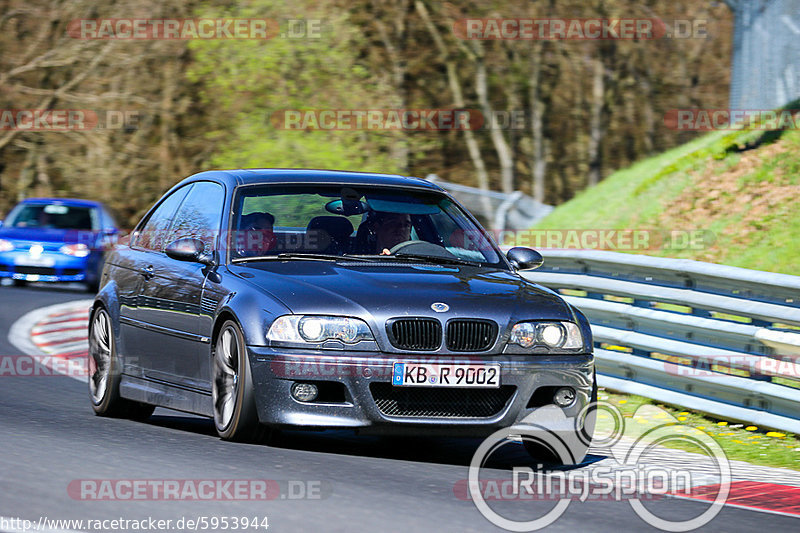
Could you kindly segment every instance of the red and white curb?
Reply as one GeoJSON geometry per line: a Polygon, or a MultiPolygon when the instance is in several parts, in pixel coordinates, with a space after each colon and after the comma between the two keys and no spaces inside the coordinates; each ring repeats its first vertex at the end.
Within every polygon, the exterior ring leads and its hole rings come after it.
{"type": "Polygon", "coordinates": [[[25,314],[11,326],[8,338],[10,343],[23,353],[35,359],[40,365],[53,371],[86,383],[88,374],[87,356],[88,352],[88,328],[89,310],[93,300],[85,299],[41,308],[25,314]]]}

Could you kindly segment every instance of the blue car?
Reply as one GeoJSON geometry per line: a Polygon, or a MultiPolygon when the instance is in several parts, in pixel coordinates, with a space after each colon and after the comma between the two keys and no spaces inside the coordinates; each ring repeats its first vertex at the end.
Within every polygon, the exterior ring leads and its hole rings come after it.
{"type": "Polygon", "coordinates": [[[116,241],[119,230],[117,224],[107,208],[99,202],[75,199],[31,198],[18,203],[10,212],[0,226],[0,278],[12,278],[15,285],[20,286],[32,281],[57,282],[84,282],[90,292],[96,292],[102,270],[105,250],[116,241]]]}

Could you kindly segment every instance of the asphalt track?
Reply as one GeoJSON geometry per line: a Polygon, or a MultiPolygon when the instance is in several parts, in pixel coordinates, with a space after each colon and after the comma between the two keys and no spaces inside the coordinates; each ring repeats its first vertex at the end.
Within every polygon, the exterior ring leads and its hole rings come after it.
{"type": "MultiPolygon", "coordinates": [[[[359,436],[349,432],[284,432],[268,445],[239,444],[220,441],[208,420],[159,408],[147,422],[95,417],[88,403],[86,383],[66,376],[4,376],[0,377],[0,517],[28,519],[37,525],[42,518],[87,520],[148,519],[172,520],[171,531],[188,529],[185,520],[228,518],[230,531],[233,517],[268,518],[269,531],[476,531],[499,530],[478,512],[472,501],[458,498],[453,487],[467,478],[468,464],[480,441],[457,439],[393,439],[359,436]],[[224,499],[167,501],[142,499],[98,501],[75,493],[76,483],[85,480],[267,480],[282,491],[268,501],[255,500],[233,501],[224,499]]],[[[576,531],[609,532],[658,530],[644,522],[625,501],[573,502],[548,531],[576,531]]],[[[40,286],[21,288],[0,286],[0,357],[16,356],[21,353],[8,340],[9,326],[23,314],[43,306],[87,298],[77,288],[40,286]]],[[[703,531],[750,532],[768,527],[782,531],[798,530],[799,519],[726,506],[703,531]]],[[[673,519],[696,516],[708,507],[700,501],[666,498],[646,503],[652,513],[673,519]]],[[[553,507],[553,502],[497,502],[492,507],[504,515],[521,519],[537,519],[553,507]]],[[[496,470],[482,473],[482,477],[508,478],[511,465],[532,465],[522,448],[509,449],[492,463],[496,470]]],[[[1,531],[19,530],[19,526],[5,524],[1,531]]],[[[606,457],[592,456],[593,464],[602,464],[606,457]]],[[[76,530],[97,531],[85,526],[76,530]]]]}

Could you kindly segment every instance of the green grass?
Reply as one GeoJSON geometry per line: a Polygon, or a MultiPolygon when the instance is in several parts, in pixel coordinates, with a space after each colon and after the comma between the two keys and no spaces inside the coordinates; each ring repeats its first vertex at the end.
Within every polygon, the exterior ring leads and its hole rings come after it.
{"type": "MultiPolygon", "coordinates": [[[[751,425],[732,422],[710,417],[687,409],[665,405],[640,396],[618,394],[601,389],[599,395],[599,401],[609,403],[618,408],[624,417],[626,431],[624,435],[634,437],[655,425],[671,422],[697,429],[711,436],[723,449],[729,460],[737,460],[764,466],[779,467],[800,470],[798,455],[800,451],[800,437],[784,432],[764,430],[751,425]],[[651,405],[658,407],[655,416],[634,418],[634,414],[640,407],[651,405]]],[[[612,424],[611,417],[599,411],[596,435],[610,432],[612,424]]],[[[680,441],[665,441],[664,446],[698,453],[697,447],[680,441]]]]}
{"type": "Polygon", "coordinates": [[[536,227],[536,229],[621,229],[628,228],[640,209],[654,207],[634,204],[630,203],[654,187],[659,191],[665,189],[679,191],[684,184],[678,179],[663,179],[674,174],[676,178],[699,158],[698,153],[705,153],[725,136],[725,132],[716,132],[653,157],[639,162],[628,168],[617,171],[593,188],[582,191],[573,199],[557,208],[536,227]]]}
{"type": "MultiPolygon", "coordinates": [[[[767,132],[760,130],[714,131],[691,142],[613,173],[595,187],[586,190],[556,209],[536,226],[535,230],[560,230],[603,229],[654,230],[656,235],[698,230],[703,233],[698,246],[656,246],[643,250],[618,250],[657,256],[684,258],[796,275],[800,274],[800,246],[795,245],[800,232],[800,131],[767,132]]],[[[662,420],[671,419],[708,433],[722,446],[729,458],[761,465],[800,469],[800,439],[795,435],[766,431],[743,424],[717,419],[687,409],[661,405],[649,399],[604,391],[600,397],[619,407],[631,428],[645,429],[647,421],[632,418],[637,408],[649,404],[660,407],[667,415],[658,415],[662,420]]],[[[661,303],[660,309],[685,313],[691,311],[688,306],[661,303]]],[[[715,318],[748,322],[749,318],[719,313],[715,318]]],[[[784,385],[798,387],[797,381],[786,379],[784,385]]],[[[599,420],[598,429],[610,421],[599,420]]],[[[605,346],[623,351],[625,347],[605,346]]],[[[796,102],[786,107],[799,107],[796,102]]],[[[681,443],[667,442],[676,447],[681,443]]]]}
{"type": "Polygon", "coordinates": [[[733,130],[713,132],[699,137],[693,141],[615,172],[593,188],[585,190],[555,210],[536,226],[536,230],[614,229],[651,230],[658,236],[695,230],[703,232],[693,245],[660,243],[645,250],[617,250],[649,255],[693,259],[753,269],[800,275],[800,246],[794,246],[800,229],[800,131],[733,130]]]}

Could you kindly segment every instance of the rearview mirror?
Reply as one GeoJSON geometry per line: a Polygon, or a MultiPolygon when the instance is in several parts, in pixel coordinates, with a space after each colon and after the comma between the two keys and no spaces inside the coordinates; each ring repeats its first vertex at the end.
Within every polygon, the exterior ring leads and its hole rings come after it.
{"type": "Polygon", "coordinates": [[[194,238],[188,237],[176,240],[169,244],[165,251],[166,255],[171,258],[176,260],[190,262],[196,262],[208,265],[213,264],[212,255],[204,253],[205,245],[201,240],[194,238]]]}
{"type": "Polygon", "coordinates": [[[525,247],[514,247],[507,252],[507,257],[512,266],[517,270],[522,271],[535,269],[539,267],[543,264],[543,257],[538,251],[525,247]]]}

